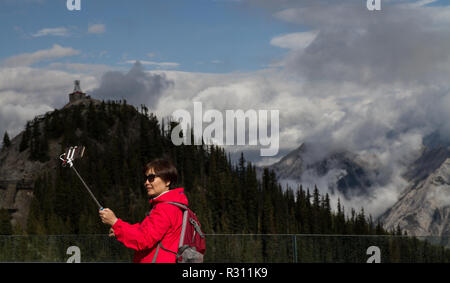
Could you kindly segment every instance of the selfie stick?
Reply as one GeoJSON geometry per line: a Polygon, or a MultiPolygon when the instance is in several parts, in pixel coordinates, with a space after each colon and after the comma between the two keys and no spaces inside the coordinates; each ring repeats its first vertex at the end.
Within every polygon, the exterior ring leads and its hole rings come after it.
{"type": "MultiPolygon", "coordinates": [[[[63,162],[62,166],[65,167],[68,163],[70,168],[72,168],[81,181],[93,200],[99,208],[101,210],[103,210],[103,207],[98,201],[92,192],[82,178],[76,169],[73,164],[73,158],[75,151],[77,147],[76,146],[70,148],[66,157],[66,153],[60,154],[60,158],[63,162]]],[[[84,152],[84,148],[82,148],[81,156],[80,157],[82,156],[84,152]]]]}

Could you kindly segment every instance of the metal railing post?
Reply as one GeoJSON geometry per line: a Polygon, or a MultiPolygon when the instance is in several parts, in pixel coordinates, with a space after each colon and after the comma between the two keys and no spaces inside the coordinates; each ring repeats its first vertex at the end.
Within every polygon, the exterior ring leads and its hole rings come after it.
{"type": "Polygon", "coordinates": [[[293,237],[293,262],[296,263],[298,262],[297,257],[297,249],[296,234],[294,234],[293,237]]]}

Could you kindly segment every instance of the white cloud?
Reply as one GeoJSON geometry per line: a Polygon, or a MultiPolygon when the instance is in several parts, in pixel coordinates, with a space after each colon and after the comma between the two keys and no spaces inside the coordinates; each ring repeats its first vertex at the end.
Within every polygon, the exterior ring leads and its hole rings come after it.
{"type": "Polygon", "coordinates": [[[31,53],[26,53],[10,57],[4,60],[2,64],[3,66],[7,67],[28,66],[36,63],[41,61],[45,61],[80,54],[80,51],[74,49],[70,47],[63,47],[55,43],[52,48],[48,49],[41,50],[31,53]]]}
{"type": "Polygon", "coordinates": [[[94,25],[89,25],[88,29],[88,33],[93,34],[102,34],[106,32],[106,26],[103,24],[92,24],[94,25]]]}
{"type": "Polygon", "coordinates": [[[34,34],[32,34],[33,37],[52,36],[68,36],[69,34],[69,32],[67,28],[63,27],[59,27],[55,28],[45,28],[40,30],[34,34]]]}
{"type": "Polygon", "coordinates": [[[104,73],[108,71],[126,71],[125,68],[121,67],[112,67],[108,65],[100,64],[93,64],[71,63],[66,63],[56,62],[48,65],[48,69],[56,70],[60,70],[64,71],[73,72],[84,74],[92,74],[99,77],[104,73]]]}
{"type": "Polygon", "coordinates": [[[41,4],[45,3],[46,0],[1,0],[0,3],[5,4],[15,4],[15,5],[19,4],[19,5],[24,3],[29,4],[34,3],[41,4]]]}
{"type": "Polygon", "coordinates": [[[410,3],[400,4],[405,6],[408,7],[415,8],[425,6],[429,4],[431,4],[437,1],[438,0],[421,0],[416,2],[410,3]]]}
{"type": "Polygon", "coordinates": [[[27,121],[33,119],[36,115],[40,115],[54,109],[63,107],[68,101],[68,95],[73,89],[73,80],[81,80],[83,91],[88,91],[96,86],[98,82],[94,76],[82,74],[73,74],[64,71],[35,68],[25,66],[23,67],[0,67],[0,134],[6,131],[13,137],[22,131],[27,121]]]}
{"type": "Polygon", "coordinates": [[[153,61],[137,60],[128,60],[125,62],[129,64],[133,64],[137,61],[138,61],[143,65],[155,66],[161,68],[176,68],[181,65],[179,63],[171,62],[157,62],[153,61]]]}
{"type": "Polygon", "coordinates": [[[287,34],[275,37],[269,43],[273,45],[279,47],[293,50],[304,49],[310,45],[311,43],[316,37],[318,33],[317,31],[312,31],[308,32],[300,32],[287,34]]]}

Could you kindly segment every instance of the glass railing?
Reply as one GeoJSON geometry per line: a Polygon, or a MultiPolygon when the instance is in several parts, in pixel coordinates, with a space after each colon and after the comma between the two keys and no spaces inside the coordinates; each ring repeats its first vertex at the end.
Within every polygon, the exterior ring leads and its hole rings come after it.
{"type": "MultiPolygon", "coordinates": [[[[276,234],[269,235],[253,234],[207,234],[205,262],[212,263],[298,263],[317,262],[321,263],[352,262],[356,263],[375,262],[387,263],[392,262],[406,263],[425,262],[450,262],[450,237],[371,236],[330,235],[276,234]]],[[[0,235],[0,262],[131,262],[134,252],[116,240],[105,235],[0,235]]]]}

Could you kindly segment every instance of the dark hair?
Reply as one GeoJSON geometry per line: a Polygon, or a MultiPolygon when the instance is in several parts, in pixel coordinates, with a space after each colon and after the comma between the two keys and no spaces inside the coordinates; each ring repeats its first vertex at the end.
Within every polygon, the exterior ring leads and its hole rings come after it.
{"type": "Polygon", "coordinates": [[[147,163],[144,170],[145,175],[148,170],[153,169],[154,173],[159,176],[162,180],[166,182],[170,181],[169,188],[169,189],[173,189],[176,188],[178,179],[178,173],[176,168],[173,164],[172,162],[167,159],[163,158],[159,158],[151,161],[152,162],[147,163]]]}

